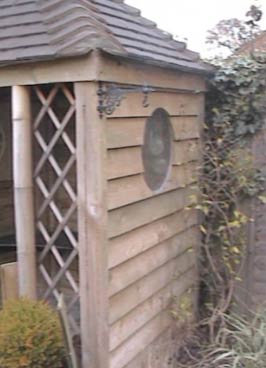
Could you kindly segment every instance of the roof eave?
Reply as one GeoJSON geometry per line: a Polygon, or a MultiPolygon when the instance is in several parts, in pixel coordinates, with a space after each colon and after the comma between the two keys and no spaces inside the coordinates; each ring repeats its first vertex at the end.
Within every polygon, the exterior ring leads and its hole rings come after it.
{"type": "Polygon", "coordinates": [[[215,71],[214,67],[210,64],[204,62],[200,63],[194,63],[197,65],[185,66],[178,64],[178,59],[176,64],[159,61],[155,59],[147,57],[143,57],[135,55],[129,54],[121,54],[118,52],[106,50],[99,50],[104,54],[105,54],[128,61],[138,62],[143,64],[155,66],[165,69],[169,69],[198,75],[209,76],[213,75],[215,71]]]}
{"type": "Polygon", "coordinates": [[[35,64],[39,62],[48,62],[66,59],[69,58],[76,58],[81,57],[87,55],[93,51],[93,49],[86,49],[88,50],[83,50],[77,51],[74,53],[68,52],[70,53],[58,54],[54,54],[42,56],[38,55],[33,56],[29,58],[24,58],[8,60],[8,59],[3,62],[0,62],[0,68],[5,67],[16,65],[35,64]]]}

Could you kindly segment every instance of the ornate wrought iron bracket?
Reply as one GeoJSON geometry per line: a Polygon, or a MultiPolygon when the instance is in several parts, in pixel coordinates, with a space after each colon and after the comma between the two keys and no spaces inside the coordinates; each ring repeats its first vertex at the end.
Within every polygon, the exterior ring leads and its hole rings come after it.
{"type": "Polygon", "coordinates": [[[122,100],[126,98],[128,93],[143,93],[143,100],[142,104],[146,109],[149,105],[149,94],[155,91],[155,89],[151,87],[147,86],[120,86],[113,84],[105,86],[101,83],[99,85],[98,94],[99,100],[98,107],[98,111],[101,118],[104,114],[108,115],[112,115],[117,108],[121,105],[122,100]]]}

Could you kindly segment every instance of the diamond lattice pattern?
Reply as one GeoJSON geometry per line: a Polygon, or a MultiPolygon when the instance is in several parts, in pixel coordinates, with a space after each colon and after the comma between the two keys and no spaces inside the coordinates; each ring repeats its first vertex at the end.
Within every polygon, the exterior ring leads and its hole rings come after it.
{"type": "Polygon", "coordinates": [[[79,303],[78,268],[78,245],[77,222],[76,165],[75,118],[75,101],[72,85],[64,84],[46,85],[33,87],[32,99],[33,103],[34,127],[35,168],[34,172],[36,193],[35,192],[36,212],[36,235],[38,248],[39,286],[40,297],[55,305],[58,301],[60,294],[64,293],[70,324],[74,335],[79,333],[79,320],[80,316],[79,303]]]}

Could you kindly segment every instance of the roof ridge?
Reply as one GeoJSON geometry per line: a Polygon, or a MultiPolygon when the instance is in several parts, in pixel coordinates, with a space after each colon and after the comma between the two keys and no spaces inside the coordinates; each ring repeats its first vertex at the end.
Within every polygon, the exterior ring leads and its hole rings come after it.
{"type": "MultiPolygon", "coordinates": [[[[113,3],[121,4],[125,10],[126,10],[132,15],[141,20],[143,24],[147,27],[151,28],[156,29],[156,31],[160,32],[161,36],[166,40],[173,41],[175,42],[175,47],[179,49],[179,50],[183,50],[186,49],[186,43],[181,41],[174,40],[174,38],[172,34],[171,33],[161,29],[158,27],[157,23],[143,16],[141,11],[131,5],[125,3],[125,0],[106,0],[110,2],[111,3],[105,6],[107,6],[111,7],[111,4],[113,3]]],[[[96,4],[102,1],[100,0],[92,0],[92,2],[96,4]]]]}
{"type": "Polygon", "coordinates": [[[126,52],[112,33],[102,17],[97,7],[92,4],[90,0],[73,0],[69,1],[55,0],[37,0],[40,11],[43,15],[43,22],[47,29],[47,33],[50,37],[50,44],[57,47],[57,52],[59,55],[63,53],[72,45],[72,51],[76,50],[79,54],[82,49],[85,54],[90,51],[93,44],[93,48],[106,48],[108,49],[113,48],[123,53],[126,52]],[[66,31],[64,37],[59,35],[63,27],[66,31]],[[88,22],[81,22],[79,20],[87,18],[88,22]],[[62,25],[58,25],[59,21],[62,25]]]}

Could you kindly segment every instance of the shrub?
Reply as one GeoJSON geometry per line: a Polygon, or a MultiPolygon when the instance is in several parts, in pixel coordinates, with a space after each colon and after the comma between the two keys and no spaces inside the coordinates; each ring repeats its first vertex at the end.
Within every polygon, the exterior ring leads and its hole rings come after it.
{"type": "Polygon", "coordinates": [[[63,338],[59,320],[57,314],[48,305],[43,302],[39,302],[23,299],[16,301],[11,301],[6,304],[3,310],[0,311],[0,368],[42,368],[46,367],[53,368],[61,368],[64,351],[63,338]]]}

